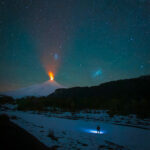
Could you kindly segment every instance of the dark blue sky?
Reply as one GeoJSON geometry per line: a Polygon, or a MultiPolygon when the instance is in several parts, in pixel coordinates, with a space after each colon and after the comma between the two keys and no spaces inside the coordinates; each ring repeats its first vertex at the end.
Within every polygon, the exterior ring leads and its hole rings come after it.
{"type": "Polygon", "coordinates": [[[136,77],[138,76],[150,74],[150,0],[1,0],[0,3],[0,91],[6,91],[42,82],[49,79],[47,74],[49,70],[55,73],[55,80],[60,83],[66,86],[90,86],[113,80],[136,77]]]}

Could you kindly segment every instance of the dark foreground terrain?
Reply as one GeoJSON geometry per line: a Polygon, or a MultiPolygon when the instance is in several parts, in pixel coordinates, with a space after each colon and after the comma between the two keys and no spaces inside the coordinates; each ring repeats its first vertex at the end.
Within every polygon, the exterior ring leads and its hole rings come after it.
{"type": "Polygon", "coordinates": [[[23,129],[18,126],[10,121],[8,117],[9,116],[4,115],[0,115],[0,149],[3,150],[49,150],[51,149],[47,147],[36,139],[36,138],[27,132],[23,129]]]}
{"type": "Polygon", "coordinates": [[[90,109],[109,110],[109,112],[108,112],[111,116],[116,115],[126,115],[135,114],[140,118],[149,118],[150,116],[150,91],[149,93],[150,85],[150,76],[141,76],[143,77],[113,81],[101,84],[97,86],[87,87],[78,87],[62,89],[58,89],[53,93],[46,97],[28,97],[20,99],[17,102],[18,105],[18,109],[23,110],[46,110],[47,107],[55,108],[59,108],[64,111],[69,111],[74,112],[79,110],[90,109]]]}

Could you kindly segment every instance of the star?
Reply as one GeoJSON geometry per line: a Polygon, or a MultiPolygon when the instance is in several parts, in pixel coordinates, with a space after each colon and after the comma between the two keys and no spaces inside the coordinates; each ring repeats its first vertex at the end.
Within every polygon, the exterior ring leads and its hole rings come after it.
{"type": "Polygon", "coordinates": [[[135,39],[132,37],[131,36],[129,40],[132,41],[135,39]]]}
{"type": "Polygon", "coordinates": [[[143,69],[144,67],[144,65],[140,65],[140,68],[143,69]]]}

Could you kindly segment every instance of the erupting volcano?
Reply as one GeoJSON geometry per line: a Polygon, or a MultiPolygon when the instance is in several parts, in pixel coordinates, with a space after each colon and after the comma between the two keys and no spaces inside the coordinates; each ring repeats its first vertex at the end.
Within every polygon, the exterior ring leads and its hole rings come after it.
{"type": "Polygon", "coordinates": [[[55,91],[55,90],[59,88],[63,88],[65,87],[61,85],[54,80],[54,76],[53,72],[49,72],[48,74],[50,79],[49,80],[44,82],[44,83],[34,85],[24,88],[19,89],[14,91],[11,91],[3,93],[2,94],[14,97],[15,98],[20,98],[28,96],[34,96],[38,97],[43,96],[47,96],[55,91]]]}
{"type": "Polygon", "coordinates": [[[51,72],[48,73],[50,80],[50,81],[54,81],[54,74],[51,72]]]}

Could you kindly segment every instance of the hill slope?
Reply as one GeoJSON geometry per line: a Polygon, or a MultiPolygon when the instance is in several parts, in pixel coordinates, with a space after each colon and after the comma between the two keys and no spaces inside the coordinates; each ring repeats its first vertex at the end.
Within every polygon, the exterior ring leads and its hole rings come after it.
{"type": "Polygon", "coordinates": [[[140,117],[150,117],[150,91],[149,93],[150,85],[150,76],[145,76],[143,77],[114,81],[91,87],[77,87],[66,89],[58,89],[53,93],[48,96],[47,99],[51,105],[56,106],[54,107],[59,107],[73,111],[77,109],[105,109],[109,110],[110,114],[123,114],[121,115],[130,114],[136,114],[140,117]]]}
{"type": "Polygon", "coordinates": [[[109,114],[111,115],[116,114],[126,115],[131,114],[137,114],[137,116],[147,118],[145,117],[150,117],[150,91],[149,93],[150,85],[150,76],[145,76],[143,77],[114,81],[91,87],[77,87],[65,89],[56,89],[54,93],[51,94],[44,98],[28,98],[21,100],[19,100],[18,105],[18,109],[27,110],[43,110],[48,108],[46,107],[56,108],[58,107],[66,111],[73,111],[85,109],[105,109],[109,110],[109,114]]]}
{"type": "Polygon", "coordinates": [[[58,89],[53,93],[49,95],[49,97],[53,97],[70,98],[79,98],[77,97],[87,98],[92,97],[108,99],[111,98],[140,98],[138,99],[145,98],[150,98],[150,93],[148,89],[150,89],[150,76],[144,76],[137,78],[120,80],[116,81],[113,81],[101,84],[97,86],[89,87],[76,87],[65,89],[58,89]]]}

